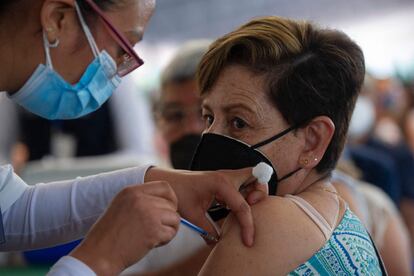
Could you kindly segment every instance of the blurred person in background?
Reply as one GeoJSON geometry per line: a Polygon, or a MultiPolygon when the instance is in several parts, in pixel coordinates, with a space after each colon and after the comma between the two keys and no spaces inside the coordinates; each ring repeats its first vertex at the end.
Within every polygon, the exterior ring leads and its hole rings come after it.
{"type": "Polygon", "coordinates": [[[408,80],[403,81],[404,85],[405,93],[407,101],[407,106],[402,122],[402,127],[403,133],[407,142],[410,147],[412,152],[414,152],[414,76],[412,76],[412,78],[408,80]]]}
{"type": "Polygon", "coordinates": [[[200,140],[205,123],[202,119],[201,112],[201,101],[197,86],[195,76],[198,64],[205,52],[206,52],[211,41],[207,40],[194,40],[186,43],[177,50],[177,53],[162,72],[161,75],[160,92],[154,101],[154,116],[158,134],[160,138],[159,152],[166,157],[171,166],[177,169],[188,169],[195,150],[200,140]]]}
{"type": "MultiPolygon", "coordinates": [[[[405,82],[405,90],[407,99],[407,108],[402,123],[402,130],[405,138],[412,152],[414,152],[414,76],[412,76],[411,79],[405,82]]],[[[414,203],[413,196],[409,197],[403,197],[400,204],[400,209],[403,215],[411,234],[412,247],[414,251],[414,203]]],[[[407,183],[408,187],[404,187],[408,191],[407,193],[412,195],[414,188],[414,180],[410,178],[410,183],[407,183]]]]}
{"type": "Polygon", "coordinates": [[[414,238],[414,158],[405,138],[402,123],[407,112],[408,101],[398,80],[394,78],[378,80],[368,76],[365,81],[362,93],[355,110],[355,128],[350,128],[347,152],[360,170],[362,179],[376,185],[384,190],[393,199],[395,206],[399,208],[410,233],[411,242],[414,238]]]}
{"type": "MultiPolygon", "coordinates": [[[[412,253],[410,245],[410,236],[395,202],[381,189],[369,183],[361,181],[361,177],[372,177],[355,165],[350,152],[354,153],[349,148],[355,147],[355,141],[364,141],[366,137],[373,129],[375,118],[375,111],[370,99],[363,95],[359,95],[351,120],[350,126],[348,132],[348,142],[353,146],[347,145],[342,156],[337,165],[337,169],[333,174],[333,180],[335,187],[366,226],[379,250],[383,259],[389,275],[411,275],[412,271],[412,253]]],[[[373,155],[376,151],[373,149],[370,151],[359,152],[358,161],[363,158],[365,163],[370,162],[377,167],[372,173],[375,174],[376,169],[376,177],[384,177],[384,182],[392,180],[387,185],[398,185],[398,182],[393,182],[393,173],[394,177],[399,175],[397,171],[389,171],[391,167],[379,167],[383,163],[376,162],[379,155],[373,155]]],[[[383,153],[382,158],[389,158],[392,164],[392,159],[383,153]]]]}
{"type": "Polygon", "coordinates": [[[374,185],[358,180],[361,174],[357,167],[349,159],[341,158],[338,163],[337,167],[332,176],[333,184],[343,199],[347,201],[351,210],[357,214],[366,227],[380,252],[386,268],[389,275],[412,275],[412,253],[410,245],[410,236],[398,209],[386,193],[382,190],[374,185]]]}
{"type": "Polygon", "coordinates": [[[362,174],[362,178],[366,181],[374,184],[386,192],[398,206],[401,195],[401,190],[400,177],[395,160],[388,154],[367,145],[367,141],[371,139],[374,131],[376,118],[376,111],[372,99],[366,93],[370,83],[370,79],[368,75],[364,81],[361,95],[358,98],[348,133],[347,146],[343,152],[347,159],[352,159],[356,166],[360,167],[362,174]]]}

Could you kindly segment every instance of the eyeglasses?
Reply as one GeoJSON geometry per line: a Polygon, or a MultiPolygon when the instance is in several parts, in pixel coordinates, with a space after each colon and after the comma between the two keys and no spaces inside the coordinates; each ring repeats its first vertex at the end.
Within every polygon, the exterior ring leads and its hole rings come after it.
{"type": "Polygon", "coordinates": [[[115,26],[112,24],[108,18],[93,0],[85,0],[85,2],[89,4],[92,9],[97,13],[104,23],[104,25],[107,29],[109,33],[112,37],[122,49],[124,53],[122,57],[122,61],[117,67],[117,73],[121,78],[139,67],[144,64],[143,60],[139,57],[135,51],[132,46],[123,34],[117,30],[115,26]]]}
{"type": "Polygon", "coordinates": [[[199,120],[203,125],[202,113],[201,108],[197,106],[197,107],[190,108],[179,105],[172,104],[168,104],[166,106],[158,108],[158,114],[161,118],[165,120],[168,125],[172,125],[176,126],[184,123],[189,120],[199,120]]]}

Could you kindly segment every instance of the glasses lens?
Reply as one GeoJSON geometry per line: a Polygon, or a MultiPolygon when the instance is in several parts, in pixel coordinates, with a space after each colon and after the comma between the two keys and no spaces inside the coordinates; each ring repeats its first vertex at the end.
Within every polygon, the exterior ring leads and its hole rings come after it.
{"type": "Polygon", "coordinates": [[[120,77],[125,76],[125,75],[139,67],[142,63],[141,63],[134,58],[134,57],[127,53],[126,53],[122,56],[122,60],[120,64],[119,62],[117,69],[117,72],[120,77]]]}
{"type": "Polygon", "coordinates": [[[119,59],[117,63],[117,74],[121,77],[123,77],[143,64],[143,61],[138,56],[130,44],[125,40],[127,39],[122,39],[121,34],[114,30],[108,23],[104,21],[106,26],[109,33],[117,43],[122,49],[124,53],[119,59]]]}
{"type": "Polygon", "coordinates": [[[123,50],[124,54],[120,60],[120,62],[117,62],[117,73],[120,77],[124,76],[134,70],[140,66],[144,63],[141,58],[137,55],[133,48],[125,37],[116,29],[105,15],[100,9],[94,2],[90,0],[85,0],[91,6],[93,10],[95,10],[102,20],[105,26],[109,33],[112,37],[123,50]]]}

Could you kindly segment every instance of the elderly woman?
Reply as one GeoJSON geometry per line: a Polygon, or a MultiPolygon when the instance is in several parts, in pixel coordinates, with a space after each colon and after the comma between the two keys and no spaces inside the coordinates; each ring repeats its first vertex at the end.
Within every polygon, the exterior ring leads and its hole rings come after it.
{"type": "Polygon", "coordinates": [[[314,275],[343,275],[348,274],[381,275],[381,265],[371,240],[363,225],[337,193],[330,181],[330,176],[343,148],[350,118],[364,77],[364,60],[362,50],[342,32],[319,28],[307,22],[300,22],[277,17],[266,17],[253,20],[214,42],[200,63],[198,75],[199,87],[201,92],[203,116],[206,122],[206,129],[193,161],[193,169],[198,170],[246,166],[261,160],[273,165],[274,174],[269,184],[270,197],[252,208],[255,219],[256,231],[255,245],[251,248],[244,247],[238,238],[239,229],[233,216],[229,216],[223,225],[221,241],[216,245],[201,270],[201,275],[314,275]]]}

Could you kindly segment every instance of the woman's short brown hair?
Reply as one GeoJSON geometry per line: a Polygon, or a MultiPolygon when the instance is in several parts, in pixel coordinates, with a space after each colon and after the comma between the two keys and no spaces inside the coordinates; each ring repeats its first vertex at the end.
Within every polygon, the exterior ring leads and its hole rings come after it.
{"type": "Polygon", "coordinates": [[[335,132],[323,158],[316,168],[319,173],[327,172],[334,168],[343,148],[350,119],[356,100],[364,78],[365,71],[364,58],[361,49],[345,34],[337,30],[319,28],[308,22],[291,20],[279,17],[265,17],[255,19],[218,39],[212,44],[199,65],[197,77],[201,94],[208,92],[216,82],[220,73],[227,65],[241,65],[256,74],[265,76],[266,81],[265,88],[271,100],[289,125],[303,124],[310,121],[313,117],[324,115],[329,117],[335,125],[335,132]]]}

